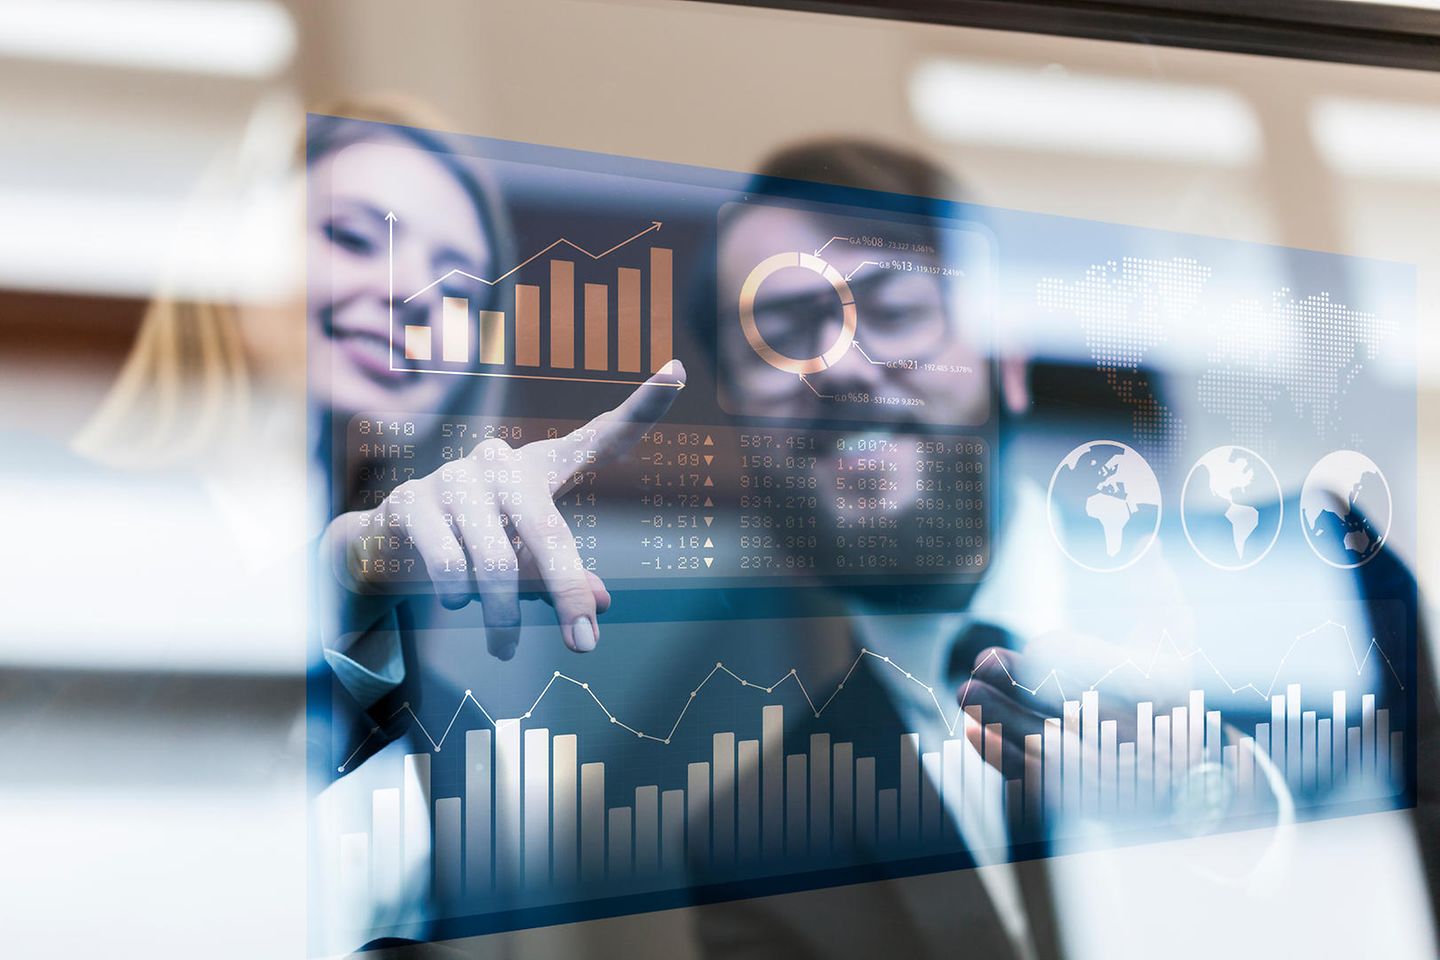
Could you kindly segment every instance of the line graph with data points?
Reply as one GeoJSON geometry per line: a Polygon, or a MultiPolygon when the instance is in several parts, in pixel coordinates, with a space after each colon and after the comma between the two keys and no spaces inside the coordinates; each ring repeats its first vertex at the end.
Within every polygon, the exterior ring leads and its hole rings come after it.
{"type": "MultiPolygon", "coordinates": [[[[862,647],[832,692],[819,704],[794,667],[770,683],[755,682],[717,661],[689,692],[668,730],[660,736],[637,728],[612,711],[592,687],[592,683],[555,670],[524,713],[514,718],[497,717],[467,688],[438,738],[426,727],[407,701],[386,718],[386,724],[406,714],[435,752],[440,752],[468,702],[494,727],[507,720],[528,721],[557,684],[567,684],[585,692],[609,722],[641,739],[668,745],[697,698],[717,676],[727,677],[743,688],[772,695],[786,683],[794,684],[817,720],[835,702],[867,657],[894,670],[925,691],[948,735],[953,736],[963,723],[974,673],[993,661],[999,667],[1013,687],[1035,697],[1052,684],[1062,701],[1068,701],[1058,669],[1053,668],[1036,683],[1027,685],[1015,677],[998,653],[989,650],[976,664],[971,677],[960,686],[956,710],[948,714],[934,688],[894,659],[862,647]]],[[[1263,702],[1268,702],[1281,685],[1281,673],[1297,647],[1331,627],[1341,632],[1356,676],[1361,676],[1373,653],[1378,653],[1400,691],[1405,691],[1405,683],[1374,636],[1366,643],[1363,653],[1357,653],[1347,626],[1328,620],[1296,635],[1277,664],[1267,687],[1263,690],[1253,682],[1234,684],[1217,666],[1202,646],[1182,652],[1167,630],[1162,632],[1145,667],[1132,658],[1125,658],[1103,672],[1084,689],[1095,692],[1120,671],[1129,669],[1150,680],[1162,652],[1168,647],[1180,662],[1200,659],[1232,695],[1250,690],[1263,702]]],[[[337,768],[341,774],[373,738],[381,734],[382,726],[375,725],[337,768]]]]}

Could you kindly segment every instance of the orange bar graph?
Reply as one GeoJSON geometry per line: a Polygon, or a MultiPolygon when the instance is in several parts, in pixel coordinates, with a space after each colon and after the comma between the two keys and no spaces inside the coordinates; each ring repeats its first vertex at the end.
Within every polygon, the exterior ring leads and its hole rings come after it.
{"type": "Polygon", "coordinates": [[[515,362],[517,366],[540,366],[540,286],[518,284],[515,290],[515,312],[516,318],[515,341],[515,362]]]}
{"type": "Polygon", "coordinates": [[[550,321],[551,332],[550,367],[568,370],[574,367],[574,323],[575,311],[574,262],[556,260],[551,262],[550,321]]]}
{"type": "Polygon", "coordinates": [[[640,307],[641,285],[641,270],[629,268],[618,268],[617,280],[618,370],[622,372],[639,372],[641,368],[641,316],[640,307]]]}
{"type": "Polygon", "coordinates": [[[652,372],[659,371],[673,356],[672,325],[672,278],[673,262],[672,249],[656,247],[651,249],[650,266],[651,270],[650,285],[650,368],[652,372]]]}
{"type": "Polygon", "coordinates": [[[584,363],[587,370],[608,370],[608,285],[587,283],[584,286],[584,363]]]}

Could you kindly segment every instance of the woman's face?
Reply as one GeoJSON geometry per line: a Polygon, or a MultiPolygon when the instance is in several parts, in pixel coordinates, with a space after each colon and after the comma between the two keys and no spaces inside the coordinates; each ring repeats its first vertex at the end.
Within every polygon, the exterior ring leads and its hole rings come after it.
{"type": "Polygon", "coordinates": [[[485,277],[492,253],[471,196],[444,166],[418,148],[398,143],[358,143],[316,160],[310,171],[311,202],[307,217],[309,357],[308,366],[311,402],[343,414],[440,411],[466,378],[391,369],[391,230],[393,226],[393,307],[397,349],[403,349],[398,332],[408,324],[427,324],[438,329],[442,296],[457,293],[439,284],[405,304],[404,299],[454,268],[485,277]]]}

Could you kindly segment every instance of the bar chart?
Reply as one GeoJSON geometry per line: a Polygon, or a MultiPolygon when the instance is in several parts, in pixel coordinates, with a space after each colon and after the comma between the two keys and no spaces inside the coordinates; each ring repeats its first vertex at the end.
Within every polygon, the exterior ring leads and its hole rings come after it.
{"type": "Polygon", "coordinates": [[[590,696],[601,716],[657,754],[640,767],[667,771],[657,782],[634,782],[635,761],[587,746],[595,737],[530,724],[531,715],[497,719],[468,691],[441,737],[420,729],[432,752],[407,754],[393,776],[403,786],[374,789],[367,820],[339,838],[341,884],[380,897],[392,896],[417,860],[439,903],[458,913],[475,912],[496,896],[507,902],[571,902],[719,880],[741,880],[887,860],[941,857],[987,847],[1001,859],[1025,844],[1091,829],[1095,823],[1148,824],[1219,814],[1242,821],[1285,792],[1300,809],[1356,799],[1384,802],[1406,791],[1407,743],[1380,693],[1330,692],[1325,709],[1309,709],[1300,684],[1288,683],[1270,699],[1269,719],[1248,726],[1228,721],[1197,688],[1180,704],[1139,701],[1121,715],[1102,708],[1099,690],[1085,690],[1034,733],[1013,734],[976,704],[948,714],[935,703],[944,735],[897,729],[884,750],[868,750],[816,727],[860,667],[906,671],[891,659],[864,650],[830,698],[813,697],[793,672],[768,686],[746,679],[719,662],[689,698],[726,681],[768,697],[791,686],[803,705],[761,702],[732,729],[707,733],[707,755],[668,758],[687,711],[667,730],[642,730],[627,725],[584,680],[556,673],[535,701],[537,707],[551,690],[572,685],[590,696]],[[434,796],[430,778],[432,755],[463,750],[463,785],[457,796],[434,796]],[[483,721],[464,730],[461,716],[483,721]]]}
{"type": "Polygon", "coordinates": [[[399,301],[391,282],[391,369],[424,373],[588,382],[638,383],[673,359],[674,249],[651,242],[664,225],[653,220],[649,227],[608,248],[595,252],[563,236],[495,278],[487,278],[455,268],[399,301]],[[439,329],[431,321],[396,323],[396,312],[441,287],[439,329]],[[451,287],[467,283],[477,289],[473,296],[451,295],[451,287]]]}

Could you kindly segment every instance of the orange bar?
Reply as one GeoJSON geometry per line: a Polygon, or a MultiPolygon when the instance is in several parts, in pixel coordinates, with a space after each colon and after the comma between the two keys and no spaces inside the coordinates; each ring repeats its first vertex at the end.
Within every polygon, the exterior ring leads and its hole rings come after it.
{"type": "Polygon", "coordinates": [[[432,330],[430,326],[409,324],[404,327],[404,343],[405,359],[413,360],[430,361],[432,354],[432,330]]]}
{"type": "Polygon", "coordinates": [[[617,288],[618,306],[617,313],[618,335],[618,370],[622,372],[639,372],[641,368],[640,314],[641,270],[619,267],[617,288]]]}
{"type": "Polygon", "coordinates": [[[550,366],[554,368],[574,368],[574,321],[575,309],[574,262],[556,260],[551,262],[550,321],[551,335],[550,366]]]}
{"type": "Polygon", "coordinates": [[[659,371],[673,356],[672,325],[672,249],[656,247],[651,249],[650,306],[650,368],[652,372],[659,371]]]}
{"type": "Polygon", "coordinates": [[[584,286],[584,334],[585,340],[584,361],[586,370],[608,370],[608,285],[587,283],[584,286]]]}
{"type": "Polygon", "coordinates": [[[479,362],[483,364],[494,364],[503,365],[505,361],[506,346],[505,341],[505,322],[506,316],[504,312],[481,310],[479,314],[480,342],[479,351],[479,362]]]}
{"type": "Polygon", "coordinates": [[[517,285],[515,291],[516,330],[515,334],[516,366],[540,366],[539,331],[540,287],[532,285],[517,285]]]}

